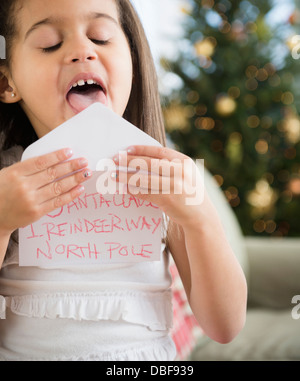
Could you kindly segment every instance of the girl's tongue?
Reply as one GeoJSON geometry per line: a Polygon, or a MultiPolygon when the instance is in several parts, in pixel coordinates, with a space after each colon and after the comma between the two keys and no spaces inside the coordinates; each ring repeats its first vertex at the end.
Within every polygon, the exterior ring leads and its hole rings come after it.
{"type": "Polygon", "coordinates": [[[100,86],[96,85],[86,85],[80,87],[72,88],[69,92],[67,96],[68,102],[73,110],[76,114],[81,112],[94,103],[99,102],[107,106],[107,99],[105,94],[100,86]]]}

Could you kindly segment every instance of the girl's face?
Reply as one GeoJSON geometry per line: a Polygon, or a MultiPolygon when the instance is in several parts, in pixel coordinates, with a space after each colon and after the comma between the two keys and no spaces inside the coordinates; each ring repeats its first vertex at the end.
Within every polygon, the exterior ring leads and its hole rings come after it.
{"type": "Polygon", "coordinates": [[[119,22],[118,10],[114,0],[27,0],[22,2],[22,7],[17,15],[18,35],[12,49],[12,61],[10,66],[9,83],[13,88],[22,107],[32,124],[38,136],[43,136],[93,103],[101,102],[117,113],[122,116],[126,108],[131,92],[133,70],[130,50],[128,42],[119,22]]]}

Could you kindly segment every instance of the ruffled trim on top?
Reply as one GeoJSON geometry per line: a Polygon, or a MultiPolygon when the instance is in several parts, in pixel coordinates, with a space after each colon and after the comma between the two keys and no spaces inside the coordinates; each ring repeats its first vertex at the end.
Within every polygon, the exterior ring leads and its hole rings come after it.
{"type": "Polygon", "coordinates": [[[148,327],[152,330],[169,330],[172,326],[172,295],[170,291],[159,293],[143,293],[129,292],[125,293],[115,292],[107,292],[91,294],[66,294],[32,295],[5,297],[0,296],[0,318],[5,318],[5,314],[6,308],[10,308],[12,312],[18,315],[28,317],[53,319],[60,318],[95,321],[106,320],[116,321],[121,319],[127,322],[143,325],[148,327]]]}

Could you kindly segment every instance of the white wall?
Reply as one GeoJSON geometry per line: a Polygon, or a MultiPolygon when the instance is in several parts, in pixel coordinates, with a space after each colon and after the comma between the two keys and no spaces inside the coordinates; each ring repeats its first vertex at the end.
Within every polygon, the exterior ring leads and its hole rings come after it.
{"type": "Polygon", "coordinates": [[[136,9],[139,14],[144,26],[151,48],[155,60],[158,60],[162,53],[165,55],[169,55],[174,53],[181,31],[180,23],[182,16],[180,10],[184,0],[131,0],[136,9]]]}

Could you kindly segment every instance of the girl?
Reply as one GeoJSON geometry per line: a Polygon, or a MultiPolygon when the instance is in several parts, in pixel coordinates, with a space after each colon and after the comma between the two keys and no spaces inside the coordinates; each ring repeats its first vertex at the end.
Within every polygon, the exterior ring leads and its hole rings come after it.
{"type": "MultiPolygon", "coordinates": [[[[71,159],[72,147],[39,157],[20,162],[23,149],[96,101],[102,103],[164,144],[164,130],[153,62],[142,27],[129,0],[2,0],[0,14],[0,34],[6,38],[7,56],[1,65],[0,109],[1,143],[0,200],[0,304],[0,359],[7,360],[171,360],[175,357],[174,345],[169,336],[172,318],[172,309],[170,289],[171,279],[168,270],[168,251],[172,254],[178,268],[192,309],[200,325],[211,338],[222,343],[230,342],[241,329],[245,321],[246,298],[246,282],[240,267],[227,241],[215,209],[207,195],[193,206],[186,206],[186,194],[152,194],[128,187],[136,195],[157,204],[168,217],[170,223],[166,249],[162,253],[160,262],[121,265],[116,264],[79,268],[48,269],[38,268],[19,268],[18,261],[17,229],[30,224],[59,207],[72,201],[84,192],[83,182],[91,176],[86,159],[71,159]]],[[[184,155],[166,148],[135,146],[128,149],[128,167],[132,159],[155,160],[167,167],[173,159],[182,162],[188,159],[189,169],[178,178],[171,175],[168,179],[172,189],[180,182],[189,183],[195,164],[184,155]]],[[[116,181],[124,181],[120,175],[116,181]]],[[[166,180],[158,174],[159,180],[166,180]]]]}

